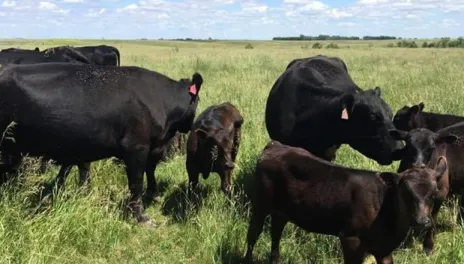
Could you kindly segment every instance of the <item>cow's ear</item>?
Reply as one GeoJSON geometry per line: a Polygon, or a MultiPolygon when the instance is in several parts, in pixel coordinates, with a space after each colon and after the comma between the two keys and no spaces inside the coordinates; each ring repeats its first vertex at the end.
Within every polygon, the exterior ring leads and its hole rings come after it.
{"type": "Polygon", "coordinates": [[[196,129],[195,132],[196,133],[198,137],[203,138],[207,138],[209,136],[209,132],[200,128],[198,129],[196,129]]]}
{"type": "Polygon", "coordinates": [[[350,119],[354,109],[354,96],[351,94],[345,94],[347,95],[343,95],[340,101],[341,105],[341,119],[345,120],[349,120],[350,119]]]}
{"type": "Polygon", "coordinates": [[[440,156],[438,159],[434,169],[436,174],[436,181],[439,181],[448,168],[448,164],[446,159],[444,156],[440,156]]]}
{"type": "Polygon", "coordinates": [[[376,176],[382,183],[390,187],[392,187],[398,185],[401,179],[402,175],[400,174],[388,172],[384,172],[382,173],[377,173],[376,176]]]}
{"type": "Polygon", "coordinates": [[[406,140],[408,136],[408,132],[400,130],[394,129],[392,129],[388,131],[391,137],[395,140],[406,140]]]}
{"type": "Polygon", "coordinates": [[[451,134],[448,134],[444,135],[440,135],[435,138],[435,142],[436,144],[440,144],[444,143],[451,144],[455,142],[458,138],[456,135],[451,134]]]}
{"type": "Polygon", "coordinates": [[[194,96],[196,96],[198,95],[202,85],[203,81],[203,80],[202,76],[198,73],[194,73],[192,77],[192,81],[189,87],[189,93],[194,96]]]}
{"type": "Polygon", "coordinates": [[[381,97],[381,91],[380,87],[376,86],[373,90],[374,90],[374,94],[379,97],[381,97]]]}
{"type": "Polygon", "coordinates": [[[419,110],[421,112],[422,112],[425,106],[426,105],[422,102],[418,104],[419,110]]]}
{"type": "Polygon", "coordinates": [[[38,47],[37,47],[33,50],[39,52],[40,51],[38,47]]]}
{"type": "Polygon", "coordinates": [[[419,105],[415,105],[411,107],[410,112],[411,110],[411,115],[414,116],[421,112],[423,108],[423,104],[421,107],[421,104],[417,104],[419,105]]]}

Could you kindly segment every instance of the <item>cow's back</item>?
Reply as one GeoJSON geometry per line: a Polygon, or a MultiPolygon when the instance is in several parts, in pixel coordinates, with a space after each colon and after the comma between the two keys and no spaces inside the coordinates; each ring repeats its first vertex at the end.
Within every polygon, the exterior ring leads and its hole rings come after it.
{"type": "Polygon", "coordinates": [[[175,89],[175,82],[150,71],[135,67],[110,67],[90,65],[77,65],[62,63],[48,63],[44,64],[13,66],[9,67],[3,72],[0,82],[0,94],[6,105],[14,106],[14,120],[17,124],[17,141],[34,154],[46,153],[56,160],[64,159],[75,160],[76,155],[81,155],[83,161],[94,160],[116,152],[122,147],[120,140],[128,133],[141,134],[140,140],[149,141],[151,137],[160,137],[165,133],[166,117],[174,107],[176,95],[168,94],[160,96],[170,89],[172,94],[175,89]],[[94,157],[92,153],[98,153],[98,157],[94,157]]]}
{"type": "Polygon", "coordinates": [[[303,59],[299,59],[291,63],[285,72],[277,79],[272,88],[267,99],[265,117],[266,127],[271,138],[282,142],[283,143],[294,145],[293,142],[298,141],[300,137],[305,138],[312,137],[307,133],[314,133],[314,136],[324,135],[325,109],[329,101],[341,96],[344,93],[356,93],[358,88],[345,69],[344,63],[342,64],[338,58],[333,58],[322,56],[317,56],[303,59]],[[302,127],[308,128],[310,129],[302,129],[302,127]],[[309,135],[302,135],[304,133],[309,135]]]}
{"type": "Polygon", "coordinates": [[[362,206],[367,201],[377,202],[375,196],[379,189],[371,172],[363,171],[356,171],[341,167],[320,159],[303,149],[284,145],[279,142],[271,141],[264,149],[258,160],[256,167],[256,184],[258,189],[253,201],[255,207],[267,210],[281,212],[292,222],[309,231],[327,234],[336,235],[349,232],[358,225],[363,225],[367,228],[371,219],[357,223],[352,219],[357,212],[365,212],[370,209],[362,206]],[[373,191],[364,191],[371,188],[373,191]]]}

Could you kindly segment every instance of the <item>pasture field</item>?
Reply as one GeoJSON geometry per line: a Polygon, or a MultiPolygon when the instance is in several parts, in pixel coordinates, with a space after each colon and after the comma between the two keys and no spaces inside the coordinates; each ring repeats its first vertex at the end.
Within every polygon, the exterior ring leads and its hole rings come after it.
{"type": "MultiPolygon", "coordinates": [[[[253,174],[256,158],[269,139],[264,122],[265,104],[270,88],[292,59],[320,54],[337,56],[344,60],[354,81],[362,88],[381,87],[383,96],[395,112],[404,105],[424,102],[426,111],[464,115],[464,49],[417,49],[385,48],[386,42],[376,41],[344,43],[339,41],[340,49],[307,49],[304,42],[250,42],[254,49],[245,49],[246,41],[224,42],[115,41],[79,40],[0,40],[0,47],[45,48],[61,45],[91,45],[103,43],[115,46],[121,51],[121,65],[135,65],[158,71],[175,79],[192,76],[195,71],[201,72],[205,80],[200,95],[198,114],[211,104],[229,101],[238,107],[245,119],[236,169],[234,173],[234,198],[232,203],[228,202],[221,191],[219,177],[213,173],[208,180],[200,180],[201,190],[200,198],[186,197],[187,174],[185,168],[185,156],[179,155],[159,166],[156,172],[162,193],[162,201],[147,206],[147,213],[157,224],[155,230],[137,226],[133,217],[124,220],[122,212],[122,202],[128,194],[127,179],[123,167],[107,160],[92,163],[92,186],[87,189],[77,189],[77,168],[73,169],[67,181],[65,190],[40,198],[42,187],[56,176],[59,167],[51,166],[43,176],[37,172],[38,164],[34,159],[28,159],[19,178],[0,187],[0,263],[237,263],[245,251],[249,214],[248,194],[253,190],[253,174]]],[[[456,220],[457,208],[454,200],[442,208],[439,217],[439,233],[436,238],[435,254],[430,257],[423,255],[421,242],[415,241],[413,248],[394,251],[394,263],[464,263],[464,230],[456,220]]],[[[337,238],[306,233],[289,223],[285,228],[281,243],[282,263],[340,263],[342,255],[337,238]]],[[[338,153],[336,163],[351,167],[395,172],[398,165],[381,166],[344,145],[338,153]]],[[[270,231],[266,227],[254,251],[255,263],[267,263],[270,250],[270,231]]],[[[365,263],[374,263],[373,258],[368,258],[365,263]]]]}

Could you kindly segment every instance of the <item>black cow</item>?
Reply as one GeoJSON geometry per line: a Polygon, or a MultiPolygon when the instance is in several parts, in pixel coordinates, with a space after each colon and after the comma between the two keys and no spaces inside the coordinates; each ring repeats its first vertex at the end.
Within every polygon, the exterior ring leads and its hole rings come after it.
{"type": "Polygon", "coordinates": [[[18,52],[22,53],[27,52],[25,53],[30,52],[40,52],[39,48],[37,47],[33,50],[28,49],[12,48],[2,49],[0,52],[18,52]]]}
{"type": "Polygon", "coordinates": [[[394,128],[392,121],[393,114],[390,107],[381,97],[380,87],[363,91],[354,83],[346,70],[346,66],[341,59],[319,55],[290,62],[288,68],[277,80],[274,84],[267,100],[265,117],[266,127],[270,138],[292,146],[301,147],[328,161],[332,161],[336,158],[335,154],[340,145],[346,143],[366,156],[375,160],[380,164],[387,165],[392,163],[392,153],[403,146],[401,141],[396,141],[389,135],[388,131],[394,128]]]}
{"type": "Polygon", "coordinates": [[[102,45],[97,46],[85,46],[81,47],[63,46],[53,48],[51,49],[60,48],[71,48],[78,51],[89,59],[93,63],[97,65],[107,65],[120,66],[120,54],[118,49],[112,46],[102,45]]]}
{"type": "Polygon", "coordinates": [[[101,45],[97,46],[74,47],[88,57],[92,62],[98,65],[111,65],[120,66],[120,54],[119,50],[115,47],[106,45],[101,45]]]}
{"type": "Polygon", "coordinates": [[[417,105],[414,105],[410,107],[405,106],[399,110],[394,116],[393,123],[397,130],[409,131],[416,128],[426,128],[434,132],[446,127],[450,126],[459,122],[464,122],[464,117],[455,115],[426,112],[423,111],[424,107],[424,103],[422,102],[417,105]]]}
{"type": "Polygon", "coordinates": [[[60,47],[46,50],[39,52],[34,51],[26,52],[0,52],[0,65],[13,64],[31,64],[36,63],[59,62],[82,63],[87,64],[91,64],[91,62],[88,58],[78,51],[72,48],[66,47],[60,47]]]}
{"type": "MultiPolygon", "coordinates": [[[[12,48],[11,49],[3,50],[0,54],[0,64],[28,64],[58,62],[80,63],[89,64],[91,63],[85,56],[75,49],[68,47],[58,47],[39,52],[37,47],[36,50],[24,50],[12,48]]],[[[2,164],[0,171],[2,174],[7,173],[17,173],[18,169],[22,162],[23,158],[22,154],[13,141],[9,140],[5,140],[1,146],[1,156],[2,164]]],[[[78,164],[80,177],[80,183],[82,184],[90,180],[90,164],[86,163],[84,164],[78,164]]],[[[62,166],[57,177],[58,183],[61,185],[63,179],[68,175],[72,167],[73,166],[62,166]]],[[[41,159],[40,170],[43,174],[47,166],[48,159],[44,158],[41,159]]],[[[15,129],[14,127],[10,130],[11,138],[15,138],[15,129]]],[[[5,180],[6,176],[3,176],[3,180],[5,180]]]]}
{"type": "MultiPolygon", "coordinates": [[[[449,166],[449,172],[442,178],[438,184],[439,194],[436,199],[432,214],[433,220],[433,225],[431,229],[426,232],[424,237],[423,246],[425,253],[429,255],[433,253],[434,243],[434,238],[436,226],[437,216],[442,203],[451,195],[460,195],[460,217],[464,216],[464,156],[461,154],[464,153],[464,145],[462,139],[464,136],[464,121],[434,132],[428,129],[422,128],[414,129],[408,132],[402,131],[396,131],[391,133],[395,138],[406,141],[406,146],[398,153],[402,159],[399,167],[398,172],[402,172],[413,166],[424,164],[433,166],[438,157],[444,156],[447,158],[449,166]]],[[[412,241],[410,236],[405,244],[409,245],[412,241]]]]}
{"type": "Polygon", "coordinates": [[[340,239],[345,263],[362,264],[366,253],[374,254],[377,263],[393,263],[391,254],[401,243],[412,226],[426,228],[431,225],[430,214],[433,203],[433,197],[438,194],[437,183],[447,171],[446,157],[438,158],[436,171],[426,167],[415,167],[400,174],[353,169],[340,166],[321,159],[301,148],[287,146],[272,140],[264,149],[256,165],[256,188],[252,202],[252,213],[247,236],[247,251],[244,260],[251,262],[253,248],[262,231],[266,216],[271,215],[271,252],[272,264],[279,261],[279,244],[285,225],[290,222],[310,232],[336,236],[340,239]]]}
{"type": "Polygon", "coordinates": [[[143,172],[147,172],[148,192],[156,192],[157,188],[154,171],[167,143],[177,132],[187,133],[193,124],[203,78],[196,72],[191,79],[182,79],[176,81],[156,72],[137,67],[102,66],[62,63],[43,63],[31,65],[9,65],[0,72],[0,131],[4,131],[10,122],[15,122],[16,134],[16,143],[23,153],[28,153],[32,156],[44,156],[64,165],[81,164],[111,157],[123,159],[125,163],[131,197],[130,208],[140,223],[150,220],[143,212],[143,206],[140,202],[143,189],[143,172]]]}
{"type": "Polygon", "coordinates": [[[241,127],[244,121],[238,109],[232,103],[227,102],[218,105],[214,105],[209,107],[199,115],[193,126],[187,142],[187,152],[186,167],[189,177],[189,181],[192,186],[196,187],[198,183],[199,174],[202,173],[204,179],[208,179],[210,172],[215,172],[219,174],[221,178],[221,190],[228,196],[230,195],[231,177],[232,172],[235,166],[235,161],[239,148],[241,136],[241,127]]]}

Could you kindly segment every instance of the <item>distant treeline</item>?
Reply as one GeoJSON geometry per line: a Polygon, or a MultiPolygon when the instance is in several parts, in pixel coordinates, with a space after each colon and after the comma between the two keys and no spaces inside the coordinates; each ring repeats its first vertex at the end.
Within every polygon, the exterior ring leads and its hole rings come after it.
{"type": "Polygon", "coordinates": [[[398,37],[390,36],[365,36],[361,38],[356,36],[349,36],[329,35],[325,35],[311,36],[299,35],[301,36],[287,37],[275,37],[271,40],[305,40],[309,41],[314,40],[396,40],[397,38],[398,37]]]}
{"type": "MultiPolygon", "coordinates": [[[[421,45],[422,48],[464,48],[464,37],[460,37],[454,40],[451,40],[451,38],[442,38],[434,42],[430,42],[424,41],[421,45]]],[[[404,40],[397,42],[396,45],[393,43],[388,44],[388,47],[398,47],[413,48],[417,48],[420,46],[414,41],[409,41],[404,40]]]]}

